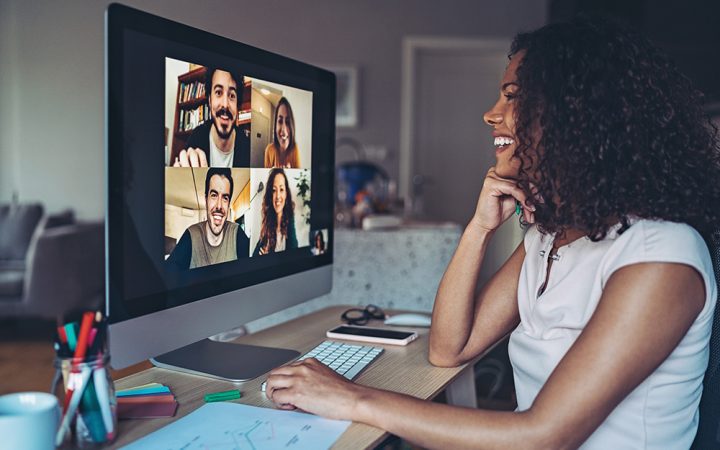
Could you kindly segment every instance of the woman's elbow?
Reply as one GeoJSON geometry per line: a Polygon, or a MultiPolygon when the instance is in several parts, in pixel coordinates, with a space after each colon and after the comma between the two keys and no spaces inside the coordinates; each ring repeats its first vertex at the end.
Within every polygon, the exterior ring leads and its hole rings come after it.
{"type": "Polygon", "coordinates": [[[434,350],[430,346],[428,353],[428,360],[433,366],[440,367],[448,368],[460,366],[464,361],[457,355],[450,355],[446,352],[434,350]]]}

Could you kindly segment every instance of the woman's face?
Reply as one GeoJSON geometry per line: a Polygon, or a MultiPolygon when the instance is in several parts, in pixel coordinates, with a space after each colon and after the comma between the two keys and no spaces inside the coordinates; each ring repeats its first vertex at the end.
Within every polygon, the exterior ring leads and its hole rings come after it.
{"type": "Polygon", "coordinates": [[[291,131],[290,125],[288,121],[289,117],[288,109],[285,104],[281,104],[278,108],[276,116],[276,125],[275,123],[276,136],[282,150],[285,151],[288,149],[290,143],[291,131]]]}
{"type": "Polygon", "coordinates": [[[273,182],[272,191],[273,208],[279,218],[282,214],[283,208],[284,208],[287,195],[285,183],[285,176],[282,174],[277,174],[274,178],[273,182]]]}
{"type": "Polygon", "coordinates": [[[501,82],[499,99],[495,105],[484,114],[484,122],[493,127],[492,135],[494,140],[495,155],[497,161],[495,167],[496,173],[501,177],[513,179],[517,177],[521,163],[520,159],[512,157],[517,145],[515,123],[516,115],[516,105],[515,98],[520,88],[515,74],[525,52],[517,52],[511,59],[506,69],[501,82]]]}

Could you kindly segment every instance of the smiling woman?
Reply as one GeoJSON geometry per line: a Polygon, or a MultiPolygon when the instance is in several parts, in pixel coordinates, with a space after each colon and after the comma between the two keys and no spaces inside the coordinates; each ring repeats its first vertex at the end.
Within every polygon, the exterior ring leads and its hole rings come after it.
{"type": "Polygon", "coordinates": [[[716,131],[702,113],[699,94],[663,55],[642,37],[604,21],[580,19],[569,23],[555,24],[515,37],[497,101],[483,117],[492,130],[497,164],[487,172],[473,216],[440,283],[434,306],[428,357],[437,366],[457,366],[476,357],[508,334],[518,405],[513,413],[462,409],[352,384],[311,358],[270,372],[265,394],[282,409],[296,408],[329,417],[368,423],[430,448],[689,448],[697,430],[701,383],[708,361],[708,345],[717,293],[709,251],[703,240],[720,221],[720,155],[716,131]],[[518,202],[523,206],[522,219],[528,227],[524,241],[477,295],[477,280],[489,243],[502,223],[512,217],[518,202]]]}
{"type": "Polygon", "coordinates": [[[279,101],[275,111],[274,129],[273,142],[266,147],[264,159],[266,168],[278,167],[285,168],[296,168],[300,167],[300,157],[295,135],[295,121],[292,108],[288,100],[283,96],[279,101]]]}

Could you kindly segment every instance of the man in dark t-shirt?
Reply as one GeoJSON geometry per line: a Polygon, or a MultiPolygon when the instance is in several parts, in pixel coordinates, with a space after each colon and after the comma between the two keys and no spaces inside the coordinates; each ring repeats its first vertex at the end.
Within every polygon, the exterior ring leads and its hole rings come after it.
{"type": "Polygon", "coordinates": [[[230,168],[210,168],[207,173],[205,185],[205,192],[207,216],[206,220],[192,225],[184,232],[176,246],[166,261],[169,268],[176,270],[184,270],[232,261],[249,257],[249,240],[242,229],[236,223],[227,220],[233,191],[233,182],[230,168]]]}
{"type": "Polygon", "coordinates": [[[205,87],[211,118],[195,128],[188,139],[186,148],[181,151],[173,163],[173,167],[249,167],[250,153],[250,139],[248,130],[238,128],[236,124],[240,102],[238,99],[242,94],[243,85],[242,78],[230,72],[215,68],[207,68],[205,87]]]}

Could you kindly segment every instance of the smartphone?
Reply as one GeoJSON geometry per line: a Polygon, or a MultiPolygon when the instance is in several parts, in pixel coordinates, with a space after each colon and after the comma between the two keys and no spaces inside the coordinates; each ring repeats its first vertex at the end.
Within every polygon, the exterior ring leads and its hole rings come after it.
{"type": "Polygon", "coordinates": [[[383,328],[379,328],[343,325],[327,331],[326,336],[331,338],[369,342],[394,345],[406,345],[418,337],[417,332],[392,330],[383,328]]]}

